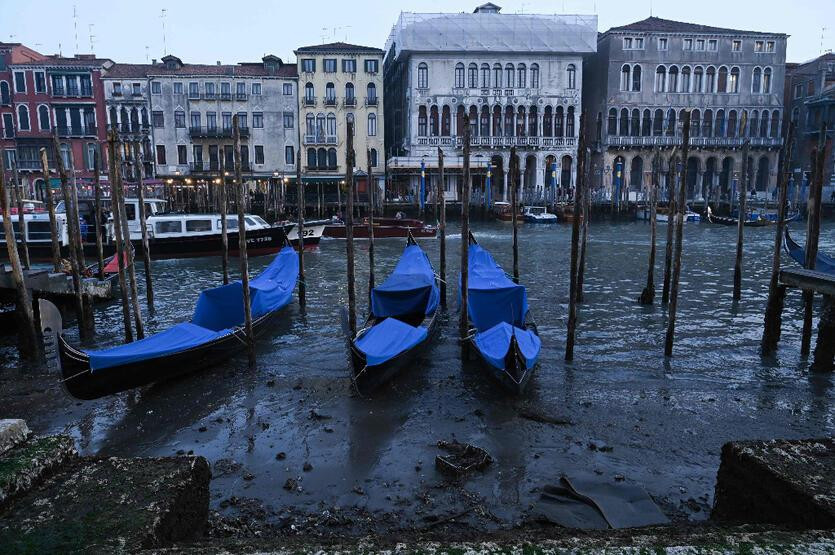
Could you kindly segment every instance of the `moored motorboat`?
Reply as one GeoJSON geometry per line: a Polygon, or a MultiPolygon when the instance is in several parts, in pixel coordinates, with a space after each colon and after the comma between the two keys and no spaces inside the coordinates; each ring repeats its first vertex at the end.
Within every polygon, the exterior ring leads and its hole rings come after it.
{"type": "MultiPolygon", "coordinates": [[[[178,324],[164,331],[135,342],[100,350],[83,350],[69,345],[63,335],[61,314],[55,305],[44,299],[39,300],[41,325],[48,362],[59,371],[62,383],[71,395],[80,399],[93,399],[190,373],[217,363],[245,349],[242,283],[238,281],[204,291],[199,295],[192,320],[178,324]]],[[[290,302],[298,275],[298,256],[292,247],[286,246],[259,275],[250,281],[251,309],[254,335],[264,334],[283,308],[290,302]]]]}
{"type": "Polygon", "coordinates": [[[470,325],[468,340],[471,350],[476,352],[483,366],[498,383],[511,393],[522,394],[536,367],[541,348],[541,343],[536,325],[529,311],[526,288],[510,280],[488,251],[482,248],[471,234],[469,247],[468,314],[470,325]]]}
{"type": "MultiPolygon", "coordinates": [[[[391,238],[406,238],[410,235],[415,238],[435,238],[438,229],[419,220],[386,218],[380,222],[375,216],[374,221],[374,239],[391,238]]],[[[343,221],[335,221],[325,226],[324,237],[346,239],[346,227],[343,221]]],[[[353,234],[354,239],[369,239],[369,232],[367,219],[354,223],[353,234]]]]}
{"type": "Polygon", "coordinates": [[[509,202],[499,201],[495,201],[491,209],[491,213],[495,219],[505,222],[512,222],[512,214],[511,205],[509,202]]]}
{"type": "MultiPolygon", "coordinates": [[[[784,248],[793,260],[805,268],[806,254],[806,249],[794,241],[791,237],[788,228],[786,228],[783,239],[784,248]]],[[[819,252],[818,251],[815,262],[815,270],[833,275],[835,275],[835,258],[819,252]]]]}
{"type": "MultiPolygon", "coordinates": [[[[700,214],[689,209],[686,209],[684,216],[684,222],[696,223],[701,222],[702,218],[700,214]]],[[[667,208],[663,207],[659,207],[656,211],[656,221],[660,223],[668,223],[670,216],[667,208]]],[[[650,219],[650,209],[647,207],[638,211],[639,219],[649,221],[650,219]]]]}
{"type": "Polygon", "coordinates": [[[358,391],[366,394],[393,378],[396,374],[410,365],[418,354],[430,343],[438,323],[439,286],[429,259],[410,235],[407,244],[395,269],[385,281],[372,289],[370,312],[364,325],[353,338],[349,337],[353,382],[358,391]]]}
{"type": "Polygon", "coordinates": [[[522,216],[525,222],[530,223],[551,224],[559,222],[556,214],[549,213],[546,207],[542,206],[526,206],[523,211],[522,216]]]}

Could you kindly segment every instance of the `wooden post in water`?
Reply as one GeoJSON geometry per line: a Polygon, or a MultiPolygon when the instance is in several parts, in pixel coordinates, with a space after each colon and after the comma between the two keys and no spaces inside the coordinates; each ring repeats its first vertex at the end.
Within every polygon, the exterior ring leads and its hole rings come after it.
{"type": "Polygon", "coordinates": [[[126,266],[125,254],[128,250],[122,238],[121,213],[119,209],[117,184],[121,181],[120,173],[121,161],[121,152],[117,142],[115,130],[111,130],[108,134],[109,172],[109,178],[111,190],[111,210],[113,218],[113,234],[116,247],[116,254],[119,271],[118,277],[121,296],[125,343],[133,342],[133,334],[130,313],[130,302],[126,276],[125,272],[126,266]]]}
{"type": "Polygon", "coordinates": [[[61,256],[55,211],[52,189],[49,176],[48,160],[47,153],[45,148],[41,148],[40,151],[42,170],[47,191],[47,207],[49,215],[52,253],[53,270],[56,274],[61,271],[61,256]]]}
{"type": "Polygon", "coordinates": [[[12,267],[13,280],[15,285],[16,311],[18,315],[19,335],[19,353],[26,358],[36,358],[39,351],[31,296],[26,287],[24,275],[15,238],[10,211],[10,196],[5,181],[4,161],[0,159],[0,208],[2,212],[4,233],[7,247],[8,257],[12,267]]]}
{"type": "Polygon", "coordinates": [[[680,176],[678,199],[676,203],[675,224],[675,254],[670,291],[668,326],[665,339],[665,356],[671,357],[674,337],[681,265],[683,240],[684,216],[686,205],[686,191],[687,163],[689,151],[691,113],[688,109],[684,114],[683,123],[682,154],[682,168],[680,176]]]}
{"type": "MultiPolygon", "coordinates": [[[[740,194],[738,215],[737,234],[737,245],[734,270],[733,293],[733,300],[738,302],[741,298],[741,288],[742,264],[744,237],[744,224],[747,218],[747,211],[746,207],[747,195],[747,190],[752,169],[749,164],[748,160],[750,147],[750,140],[746,140],[743,145],[742,152],[743,163],[742,168],[741,182],[739,189],[740,194]]],[[[743,111],[743,113],[740,124],[740,129],[744,131],[746,127],[747,119],[747,111],[743,111]]]]}
{"type": "Polygon", "coordinates": [[[89,327],[85,318],[85,304],[83,299],[80,262],[77,255],[76,242],[76,234],[79,230],[77,216],[73,208],[72,195],[69,190],[67,175],[59,144],[57,130],[53,136],[53,148],[61,184],[62,194],[64,198],[66,221],[68,236],[68,252],[70,260],[77,316],[80,334],[83,339],[87,339],[89,327]]]}
{"type": "Polygon", "coordinates": [[[639,303],[645,305],[650,305],[654,303],[655,292],[654,283],[654,270],[656,251],[657,217],[657,194],[659,182],[660,160],[658,149],[656,147],[652,161],[652,169],[650,187],[650,208],[649,212],[650,224],[650,248],[647,279],[646,285],[639,298],[639,303]]]}
{"type": "Polygon", "coordinates": [[[346,132],[346,174],[345,183],[347,188],[345,225],[346,235],[347,274],[348,286],[348,315],[351,338],[355,337],[357,332],[356,323],[355,273],[353,234],[354,203],[353,168],[355,160],[353,145],[353,137],[354,129],[353,122],[348,121],[346,132]]]}
{"type": "Polygon", "coordinates": [[[676,191],[675,187],[676,165],[676,159],[677,147],[674,147],[668,161],[667,182],[668,199],[666,244],[664,273],[662,293],[662,304],[666,305],[669,301],[670,283],[672,267],[673,245],[673,234],[675,226],[673,216],[676,209],[676,191]]]}
{"type": "Polygon", "coordinates": [[[245,340],[247,344],[248,362],[250,368],[254,368],[256,363],[251,307],[246,236],[245,208],[247,204],[247,189],[242,179],[240,130],[238,116],[236,113],[233,117],[234,161],[235,181],[237,188],[237,209],[240,271],[241,275],[245,333],[245,340]]]}
{"type": "MultiPolygon", "coordinates": [[[[820,131],[818,145],[812,154],[812,161],[813,173],[810,185],[809,200],[807,212],[807,233],[805,255],[805,268],[814,270],[817,258],[821,219],[822,186],[823,182],[824,164],[826,153],[826,124],[824,120],[820,131]]],[[[801,357],[807,357],[810,353],[811,344],[814,292],[805,290],[803,294],[804,308],[804,316],[801,341],[801,357]]]]}
{"type": "Polygon", "coordinates": [[[306,290],[304,266],[304,194],[301,170],[301,152],[299,148],[297,155],[296,161],[297,197],[298,235],[298,251],[299,273],[298,278],[299,284],[298,291],[300,308],[303,313],[306,307],[306,290]]]}
{"type": "Polygon", "coordinates": [[[11,168],[15,185],[15,192],[17,200],[18,218],[18,226],[20,242],[20,251],[22,255],[22,261],[24,269],[30,270],[30,261],[26,233],[25,219],[24,217],[23,188],[20,181],[16,160],[14,160],[11,168]]]}
{"type": "Polygon", "coordinates": [[[584,175],[582,180],[583,192],[582,190],[581,235],[577,282],[577,302],[581,304],[584,300],[584,278],[589,228],[590,206],[590,173],[591,149],[587,147],[585,160],[586,160],[584,175]]]}
{"type": "Polygon", "coordinates": [[[141,145],[137,140],[133,145],[134,159],[138,172],[137,178],[138,182],[137,186],[139,210],[138,211],[142,240],[143,254],[143,258],[145,269],[146,293],[146,298],[148,309],[150,314],[154,314],[154,300],[152,279],[151,272],[151,262],[145,205],[144,188],[144,158],[142,151],[141,145]]]}
{"type": "Polygon", "coordinates": [[[439,273],[441,305],[446,308],[446,239],[445,235],[446,219],[446,214],[444,184],[444,155],[442,149],[438,146],[438,191],[440,204],[438,229],[440,245],[439,244],[440,256],[440,260],[439,273]]]}
{"type": "Polygon", "coordinates": [[[219,195],[219,204],[221,219],[222,260],[223,285],[229,284],[228,238],[228,203],[227,184],[225,168],[225,154],[222,153],[219,162],[219,178],[220,182],[219,195]]]}
{"type": "Polygon", "coordinates": [[[795,129],[795,122],[791,121],[781,152],[782,170],[779,183],[778,220],[775,232],[774,248],[768,298],[764,320],[764,328],[761,343],[761,354],[770,355],[775,351],[781,335],[781,320],[785,296],[785,287],[779,286],[779,277],[781,254],[781,250],[785,228],[788,203],[788,187],[795,129]]]}
{"type": "Polygon", "coordinates": [[[462,344],[462,353],[466,359],[468,350],[466,342],[469,330],[468,299],[469,266],[468,262],[469,254],[469,206],[471,185],[470,180],[470,128],[469,115],[465,114],[462,119],[464,127],[463,166],[461,210],[461,309],[459,327],[459,333],[462,344]]]}
{"type": "Polygon", "coordinates": [[[100,158],[98,145],[94,153],[94,217],[95,221],[94,225],[96,241],[97,267],[98,275],[98,280],[104,280],[104,262],[103,249],[102,226],[103,221],[102,216],[101,200],[100,165],[100,158]]]}
{"type": "Polygon", "coordinates": [[[369,247],[369,284],[368,288],[369,306],[371,301],[371,293],[375,285],[374,264],[374,191],[375,187],[373,183],[373,172],[371,154],[370,149],[367,149],[368,183],[368,190],[369,208],[368,215],[369,247]]]}
{"type": "Polygon", "coordinates": [[[135,258],[131,240],[125,202],[125,193],[124,182],[121,171],[122,149],[126,157],[130,151],[128,145],[123,142],[118,149],[120,153],[118,161],[117,170],[119,177],[115,184],[115,188],[117,192],[117,199],[116,206],[120,213],[121,233],[123,244],[123,249],[126,253],[129,263],[126,268],[127,269],[128,283],[137,339],[144,339],[144,327],[138,300],[137,282],[135,271],[135,258]]]}
{"type": "Polygon", "coordinates": [[[572,232],[570,252],[570,272],[569,307],[565,353],[565,360],[571,362],[573,358],[576,330],[577,293],[580,223],[582,212],[579,208],[582,204],[582,194],[586,160],[585,131],[585,111],[583,110],[580,116],[577,167],[576,175],[579,182],[575,184],[574,205],[574,216],[572,222],[572,232]]]}
{"type": "Polygon", "coordinates": [[[519,284],[519,268],[518,245],[518,209],[517,190],[519,179],[519,160],[517,159],[516,148],[514,145],[510,152],[509,173],[511,192],[512,230],[513,275],[513,282],[519,284]]]}

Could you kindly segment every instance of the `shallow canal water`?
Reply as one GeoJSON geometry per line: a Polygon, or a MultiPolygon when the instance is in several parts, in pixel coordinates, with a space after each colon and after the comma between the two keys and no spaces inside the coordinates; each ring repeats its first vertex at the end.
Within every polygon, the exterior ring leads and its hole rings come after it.
{"type": "MultiPolygon", "coordinates": [[[[487,530],[525,522],[543,484],[554,484],[562,473],[641,484],[673,519],[703,520],[711,507],[721,445],[729,440],[808,437],[835,434],[833,377],[810,374],[799,354],[800,294],[789,291],[779,355],[764,361],[758,352],[771,258],[774,229],[747,229],[742,302],[731,301],[736,228],[687,223],[674,358],[666,361],[662,353],[667,313],[660,306],[665,224],[658,225],[657,305],[643,308],[635,302],[646,280],[649,224],[592,222],[587,260],[585,303],[580,307],[575,362],[563,362],[571,226],[521,227],[520,270],[543,341],[542,364],[523,398],[508,398],[472,363],[462,364],[456,341],[457,287],[450,285],[450,312],[435,343],[418,365],[370,399],[351,393],[339,311],[346,301],[344,241],[324,239],[318,250],[306,255],[308,310],[303,316],[294,302],[273,334],[259,342],[257,370],[249,371],[243,356],[217,367],[177,381],[92,402],[78,402],[65,395],[53,375],[18,367],[11,338],[0,338],[2,416],[25,418],[36,432],[72,434],[83,454],[158,456],[192,451],[208,458],[213,467],[212,507],[233,515],[244,505],[263,502],[266,520],[289,512],[319,513],[336,507],[369,515],[380,530],[419,525],[478,506],[462,519],[487,530]],[[460,486],[449,487],[433,467],[437,441],[455,439],[479,445],[492,454],[495,463],[460,486]],[[562,424],[537,422],[520,415],[533,412],[567,422],[562,424]],[[289,477],[297,481],[296,490],[284,489],[289,477]]],[[[153,264],[157,313],[147,324],[153,333],[190,317],[199,290],[220,283],[219,259],[157,261],[153,264]]],[[[509,272],[511,268],[510,227],[502,224],[474,222],[475,236],[509,272]]],[[[122,336],[118,303],[97,309],[97,346],[117,344],[122,336]]],[[[404,244],[402,240],[377,241],[378,281],[392,269],[404,244]]],[[[357,243],[360,313],[367,311],[367,243],[357,243]]],[[[450,283],[456,283],[460,240],[457,221],[449,223],[450,283]]],[[[820,248],[835,253],[835,227],[825,221],[820,248]]],[[[438,241],[421,241],[437,270],[438,241]]],[[[253,274],[270,261],[263,257],[250,260],[253,274]]],[[[802,241],[804,224],[793,224],[793,233],[802,241]]]]}

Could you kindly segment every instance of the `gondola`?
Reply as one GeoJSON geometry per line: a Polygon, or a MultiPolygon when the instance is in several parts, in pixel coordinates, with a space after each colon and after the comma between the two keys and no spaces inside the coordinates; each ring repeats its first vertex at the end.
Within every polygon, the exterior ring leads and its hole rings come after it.
{"type": "MultiPolygon", "coordinates": [[[[806,251],[805,248],[796,243],[790,236],[788,228],[786,227],[783,240],[785,249],[792,259],[805,268],[806,251]]],[[[815,266],[815,271],[823,272],[831,275],[835,275],[835,258],[829,256],[818,252],[816,259],[815,266]]]]}
{"type": "MultiPolygon", "coordinates": [[[[191,321],[178,324],[164,331],[135,342],[101,350],[82,350],[69,345],[63,336],[61,315],[56,306],[45,299],[39,299],[41,325],[48,359],[51,365],[57,365],[63,385],[72,396],[84,400],[94,399],[189,373],[217,363],[245,349],[243,321],[242,283],[238,281],[203,291],[199,297],[191,321]]],[[[256,337],[268,331],[271,323],[290,301],[298,276],[298,255],[290,245],[282,249],[265,269],[250,282],[253,331],[256,337]]]]}
{"type": "Polygon", "coordinates": [[[468,292],[468,314],[470,325],[468,340],[471,350],[477,353],[482,365],[499,384],[513,394],[521,394],[526,387],[536,367],[541,348],[541,342],[536,325],[529,311],[525,287],[513,282],[495,261],[489,252],[479,245],[470,233],[468,292]]]}
{"type": "Polygon", "coordinates": [[[439,285],[428,257],[417,244],[413,236],[409,233],[406,246],[396,267],[386,280],[372,289],[370,313],[364,325],[350,341],[350,348],[353,384],[360,393],[367,394],[391,379],[402,370],[408,367],[415,358],[430,342],[436,330],[439,316],[439,285]]]}
{"type": "MultiPolygon", "coordinates": [[[[765,215],[751,211],[748,218],[742,224],[747,227],[764,227],[776,224],[776,218],[768,217],[770,215],[765,215]]],[[[705,216],[709,223],[731,226],[738,226],[738,218],[730,217],[717,216],[713,214],[712,210],[708,205],[705,216]]],[[[788,222],[795,220],[800,215],[796,212],[786,217],[785,221],[788,222]]]]}

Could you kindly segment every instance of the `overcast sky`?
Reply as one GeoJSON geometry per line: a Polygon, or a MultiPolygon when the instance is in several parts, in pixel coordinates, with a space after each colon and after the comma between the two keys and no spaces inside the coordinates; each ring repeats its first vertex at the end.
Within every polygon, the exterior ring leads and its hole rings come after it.
{"type": "MultiPolygon", "coordinates": [[[[171,52],[189,63],[230,63],[259,60],[265,53],[273,53],[286,61],[294,59],[291,51],[300,46],[340,40],[382,48],[400,11],[427,12],[471,11],[480,1],[440,0],[324,0],[307,1],[247,0],[142,0],[138,2],[121,0],[0,0],[0,41],[21,42],[45,54],[61,52],[65,55],[91,52],[90,37],[92,28],[94,54],[121,62],[142,63],[171,52]],[[163,22],[165,26],[165,45],[163,41],[163,22]]],[[[599,31],[643,19],[651,14],[658,17],[709,25],[789,34],[787,61],[803,61],[816,57],[825,49],[835,49],[835,0],[697,0],[684,3],[678,0],[498,0],[505,13],[560,13],[599,14],[599,31]]]]}

